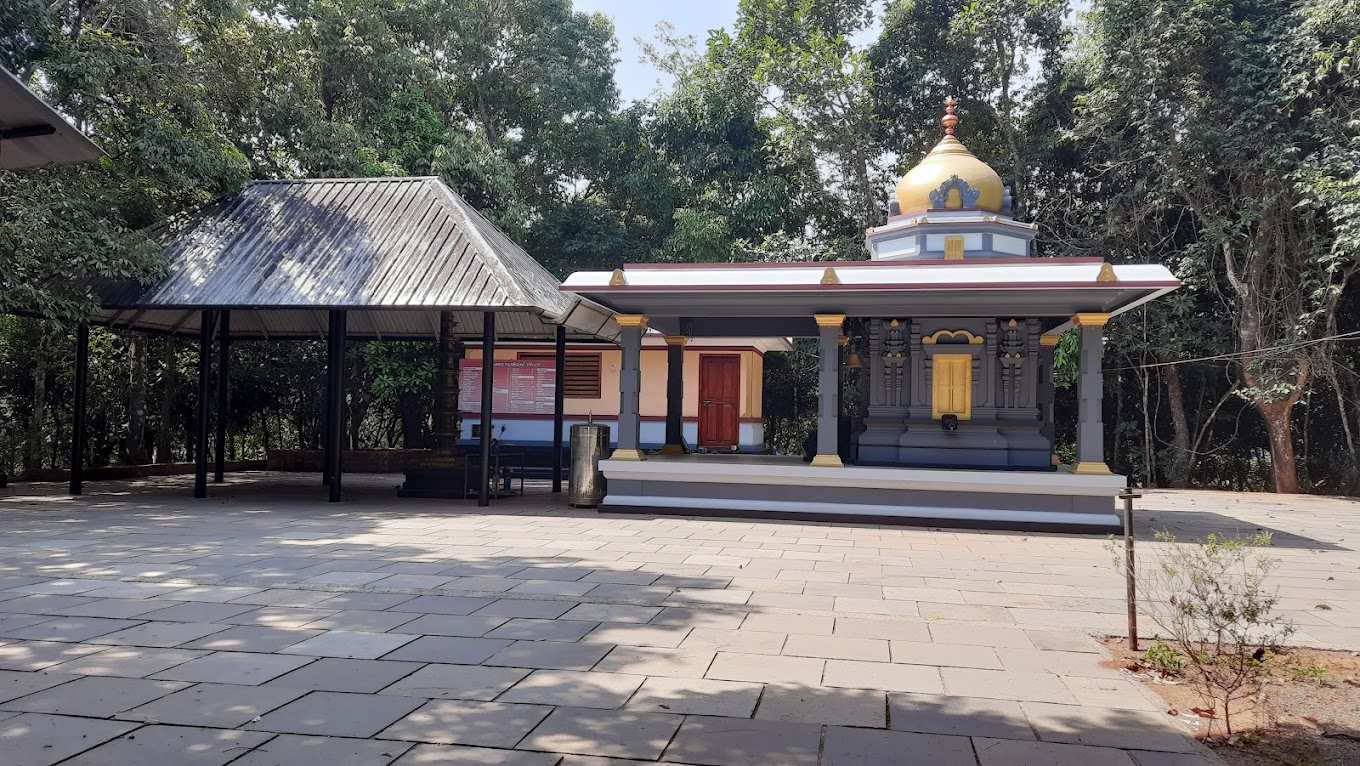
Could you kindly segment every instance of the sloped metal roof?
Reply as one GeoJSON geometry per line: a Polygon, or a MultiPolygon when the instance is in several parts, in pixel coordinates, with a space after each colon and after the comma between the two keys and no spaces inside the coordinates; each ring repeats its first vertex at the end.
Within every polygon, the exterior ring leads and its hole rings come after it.
{"type": "Polygon", "coordinates": [[[350,310],[349,333],[352,337],[412,338],[438,335],[438,311],[459,312],[464,334],[480,333],[482,311],[517,315],[499,319],[498,334],[509,337],[550,337],[560,323],[575,337],[616,337],[611,311],[559,290],[559,282],[527,253],[436,177],[327,179],[253,182],[237,195],[154,231],[170,260],[169,274],[155,285],[117,284],[100,289],[102,310],[92,321],[112,326],[185,334],[197,332],[200,310],[231,309],[233,336],[291,338],[324,335],[328,309],[350,310]]]}
{"type": "Polygon", "coordinates": [[[0,68],[0,169],[15,170],[95,161],[103,155],[103,151],[43,101],[7,70],[0,68]]]}

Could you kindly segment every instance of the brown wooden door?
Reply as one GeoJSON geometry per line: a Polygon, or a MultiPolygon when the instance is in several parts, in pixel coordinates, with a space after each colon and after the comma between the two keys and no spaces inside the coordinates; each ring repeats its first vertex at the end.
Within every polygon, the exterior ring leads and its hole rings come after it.
{"type": "Polygon", "coordinates": [[[739,438],[740,357],[733,355],[702,355],[700,359],[699,390],[700,402],[698,432],[699,446],[712,449],[726,449],[737,446],[739,438]]]}

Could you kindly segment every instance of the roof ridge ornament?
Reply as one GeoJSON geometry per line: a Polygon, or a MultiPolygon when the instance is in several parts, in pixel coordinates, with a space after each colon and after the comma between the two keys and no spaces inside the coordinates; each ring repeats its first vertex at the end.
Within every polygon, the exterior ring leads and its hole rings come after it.
{"type": "Polygon", "coordinates": [[[612,273],[609,283],[610,286],[627,286],[628,284],[623,269],[619,268],[615,268],[612,273]]]}
{"type": "Polygon", "coordinates": [[[1119,282],[1113,266],[1107,262],[1102,263],[1096,281],[1099,282],[1119,282]]]}
{"type": "Polygon", "coordinates": [[[955,126],[959,123],[959,118],[956,114],[957,101],[952,95],[944,99],[945,115],[941,118],[941,122],[945,129],[944,133],[946,137],[955,137],[955,126]]]}
{"type": "Polygon", "coordinates": [[[975,208],[982,191],[973,187],[954,173],[935,190],[928,193],[932,209],[944,209],[948,204],[950,190],[958,189],[961,207],[966,208],[975,208]]]}
{"type": "Polygon", "coordinates": [[[842,283],[833,267],[826,267],[819,283],[823,285],[838,285],[842,283]]]}

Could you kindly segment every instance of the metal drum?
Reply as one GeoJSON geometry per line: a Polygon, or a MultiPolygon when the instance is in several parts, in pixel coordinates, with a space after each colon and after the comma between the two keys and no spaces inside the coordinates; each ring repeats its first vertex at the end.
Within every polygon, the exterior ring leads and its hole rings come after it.
{"type": "Polygon", "coordinates": [[[606,480],[598,466],[600,460],[605,458],[610,442],[610,429],[607,425],[591,424],[576,424],[570,428],[570,485],[568,503],[574,507],[597,507],[604,498],[606,491],[606,480]]]}

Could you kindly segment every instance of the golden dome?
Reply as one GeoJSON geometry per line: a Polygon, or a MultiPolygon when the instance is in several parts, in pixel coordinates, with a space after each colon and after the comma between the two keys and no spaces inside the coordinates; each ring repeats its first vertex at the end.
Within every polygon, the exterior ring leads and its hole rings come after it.
{"type": "Polygon", "coordinates": [[[945,126],[945,136],[920,163],[905,174],[897,184],[895,193],[900,212],[904,214],[939,208],[953,208],[972,207],[996,213],[1002,212],[1005,187],[1000,177],[990,166],[978,159],[953,135],[958,118],[954,113],[955,103],[953,98],[946,100],[946,114],[941,121],[945,126]],[[955,176],[978,194],[975,204],[967,205],[959,188],[950,188],[943,204],[934,204],[930,197],[955,176]]]}

